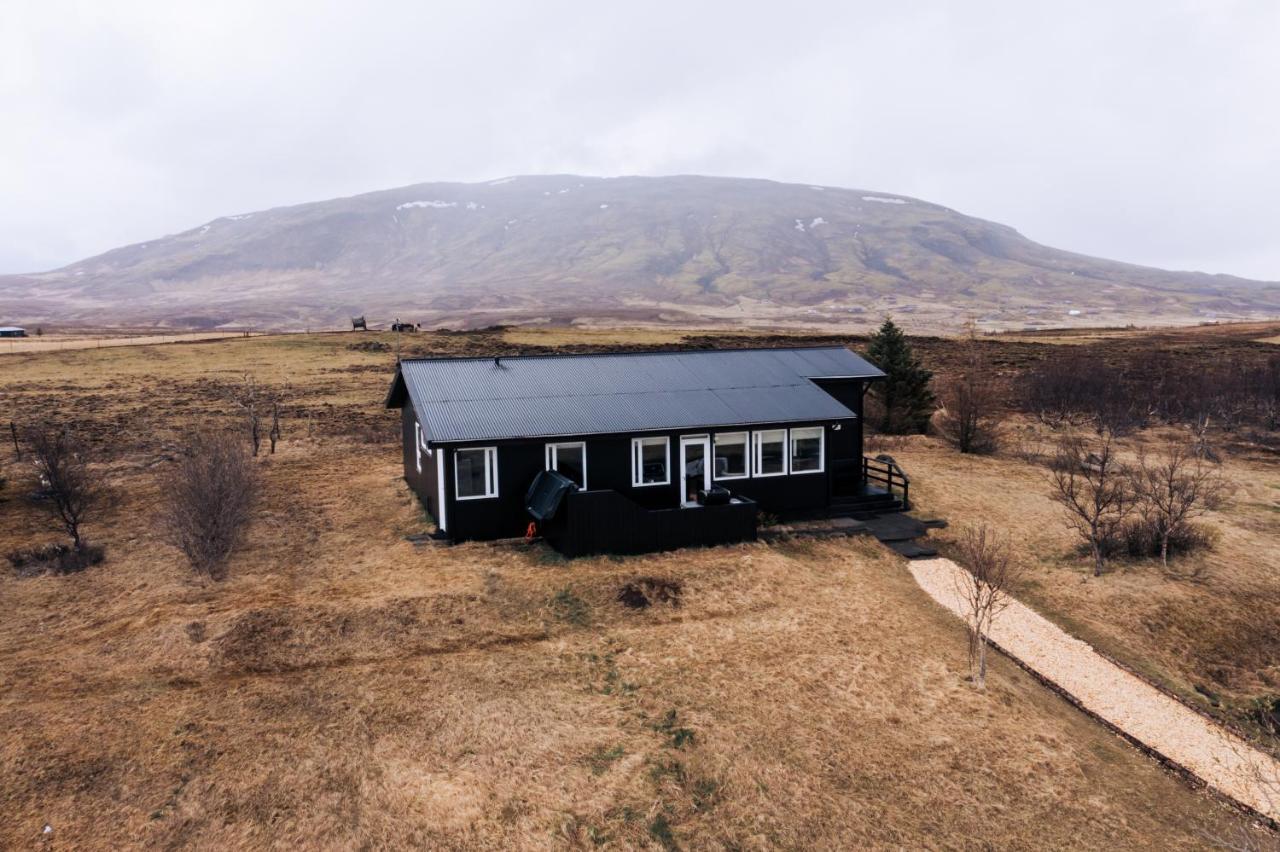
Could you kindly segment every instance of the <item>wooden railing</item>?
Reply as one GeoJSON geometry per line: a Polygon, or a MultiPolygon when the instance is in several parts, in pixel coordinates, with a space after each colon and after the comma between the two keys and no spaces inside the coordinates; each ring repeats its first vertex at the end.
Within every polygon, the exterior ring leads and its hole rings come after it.
{"type": "Polygon", "coordinates": [[[910,508],[909,497],[909,478],[893,459],[863,456],[862,467],[864,480],[869,483],[878,483],[884,486],[886,491],[893,495],[895,489],[899,489],[904,507],[910,508]]]}

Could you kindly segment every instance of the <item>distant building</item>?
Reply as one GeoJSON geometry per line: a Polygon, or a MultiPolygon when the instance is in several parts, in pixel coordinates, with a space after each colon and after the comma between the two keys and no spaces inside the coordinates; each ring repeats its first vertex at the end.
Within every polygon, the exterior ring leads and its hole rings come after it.
{"type": "Polygon", "coordinates": [[[0,338],[5,338],[26,337],[27,335],[25,328],[14,326],[0,326],[0,338]]]}

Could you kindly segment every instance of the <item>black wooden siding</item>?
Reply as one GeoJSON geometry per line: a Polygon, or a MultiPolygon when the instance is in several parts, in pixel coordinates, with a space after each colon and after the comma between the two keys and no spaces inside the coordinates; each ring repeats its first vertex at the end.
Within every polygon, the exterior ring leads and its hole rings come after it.
{"type": "Polygon", "coordinates": [[[757,533],[757,506],[749,501],[685,509],[644,510],[624,495],[614,490],[590,490],[570,493],[561,513],[541,532],[556,550],[569,557],[598,553],[634,554],[696,546],[709,546],[755,540],[757,533]]]}
{"type": "Polygon", "coordinates": [[[417,437],[415,427],[418,421],[411,401],[406,399],[402,411],[402,437],[404,476],[411,488],[418,496],[424,508],[439,525],[440,520],[437,481],[437,462],[448,450],[444,448],[436,448],[429,454],[424,449],[421,453],[421,473],[418,472],[417,457],[415,442],[417,437]]]}
{"type": "Polygon", "coordinates": [[[832,388],[859,418],[808,424],[798,423],[759,424],[748,427],[634,433],[622,435],[563,436],[552,439],[477,442],[436,447],[433,457],[423,454],[423,474],[417,474],[413,445],[415,417],[410,403],[406,401],[404,419],[405,475],[429,513],[439,521],[436,464],[445,463],[446,531],[455,542],[522,536],[531,520],[524,507],[524,497],[534,477],[544,468],[546,443],[585,442],[587,449],[587,477],[589,491],[613,489],[646,509],[666,509],[679,507],[681,485],[679,477],[679,437],[686,435],[824,426],[824,472],[718,481],[736,495],[753,499],[761,511],[784,517],[824,508],[830,504],[832,473],[842,461],[860,460],[862,453],[861,434],[862,383],[854,381],[832,388]],[[457,500],[454,481],[453,451],[462,447],[496,446],[498,450],[498,497],[457,500]],[[632,438],[657,435],[669,437],[671,480],[670,484],[633,487],[631,481],[632,438]]]}

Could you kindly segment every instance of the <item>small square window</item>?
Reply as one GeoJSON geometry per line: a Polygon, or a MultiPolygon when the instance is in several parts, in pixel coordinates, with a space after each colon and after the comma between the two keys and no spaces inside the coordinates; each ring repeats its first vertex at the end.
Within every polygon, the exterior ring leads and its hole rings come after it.
{"type": "Polygon", "coordinates": [[[497,480],[497,458],[496,447],[461,449],[455,451],[455,492],[458,500],[496,497],[498,493],[497,480]]]}

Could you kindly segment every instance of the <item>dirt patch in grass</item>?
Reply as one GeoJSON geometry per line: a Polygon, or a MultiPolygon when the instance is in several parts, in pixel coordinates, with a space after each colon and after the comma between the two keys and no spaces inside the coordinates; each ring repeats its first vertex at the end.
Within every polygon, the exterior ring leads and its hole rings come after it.
{"type": "Polygon", "coordinates": [[[641,577],[624,584],[617,593],[617,600],[629,609],[646,609],[653,605],[668,604],[673,607],[679,606],[682,590],[681,582],[672,579],[655,577],[641,577]]]}

